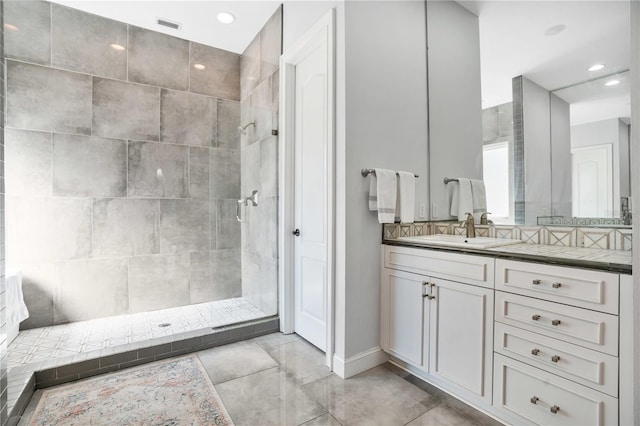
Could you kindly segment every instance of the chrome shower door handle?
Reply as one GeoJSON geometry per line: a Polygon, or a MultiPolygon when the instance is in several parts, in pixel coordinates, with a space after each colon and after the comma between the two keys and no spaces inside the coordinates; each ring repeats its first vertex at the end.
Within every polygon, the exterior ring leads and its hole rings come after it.
{"type": "Polygon", "coordinates": [[[237,200],[236,211],[236,217],[238,222],[242,222],[241,213],[241,207],[244,202],[244,200],[237,200]]]}

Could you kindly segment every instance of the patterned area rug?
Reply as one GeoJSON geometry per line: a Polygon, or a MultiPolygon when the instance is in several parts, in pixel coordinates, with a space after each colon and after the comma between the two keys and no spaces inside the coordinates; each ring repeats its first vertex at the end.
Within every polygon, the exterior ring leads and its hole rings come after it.
{"type": "Polygon", "coordinates": [[[172,425],[229,425],[233,424],[220,398],[196,355],[192,355],[175,359],[149,364],[139,367],[45,390],[37,406],[30,425],[172,425]]]}

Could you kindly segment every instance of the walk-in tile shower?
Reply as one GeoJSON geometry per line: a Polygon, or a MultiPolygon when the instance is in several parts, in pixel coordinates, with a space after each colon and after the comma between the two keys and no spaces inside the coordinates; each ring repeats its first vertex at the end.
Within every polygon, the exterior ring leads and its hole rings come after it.
{"type": "MultiPolygon", "coordinates": [[[[19,326],[23,330],[46,327],[119,316],[153,312],[160,328],[165,322],[158,310],[201,304],[198,326],[215,327],[235,322],[277,315],[277,181],[278,67],[282,41],[282,8],[278,8],[242,55],[44,1],[4,1],[6,84],[5,172],[6,176],[6,255],[8,268],[18,271],[29,316],[19,326]],[[238,221],[236,208],[255,190],[259,196],[257,203],[242,203],[242,222],[238,221]],[[234,303],[219,303],[232,298],[234,303]]],[[[35,351],[19,336],[9,348],[9,364],[23,365],[35,351]]],[[[155,335],[152,329],[117,337],[132,342],[143,334],[155,335]]],[[[123,1],[113,7],[128,7],[123,1]]]]}

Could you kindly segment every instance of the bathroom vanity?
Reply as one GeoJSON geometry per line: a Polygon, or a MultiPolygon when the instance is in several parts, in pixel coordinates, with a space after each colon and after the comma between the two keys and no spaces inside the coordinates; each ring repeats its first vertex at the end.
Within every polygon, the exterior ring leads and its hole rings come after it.
{"type": "Polygon", "coordinates": [[[575,259],[560,258],[558,247],[519,243],[503,247],[481,248],[447,247],[397,240],[386,241],[382,247],[381,304],[381,347],[397,364],[434,385],[509,424],[611,425],[629,423],[624,416],[630,411],[624,390],[629,384],[629,377],[625,377],[625,365],[631,362],[631,340],[624,325],[630,312],[625,300],[631,287],[631,255],[612,250],[565,248],[565,251],[592,251],[593,255],[575,259]]]}

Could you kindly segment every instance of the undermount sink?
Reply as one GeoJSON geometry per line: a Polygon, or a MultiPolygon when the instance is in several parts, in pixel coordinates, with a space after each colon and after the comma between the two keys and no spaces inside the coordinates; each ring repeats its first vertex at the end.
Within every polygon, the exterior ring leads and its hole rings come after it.
{"type": "Polygon", "coordinates": [[[433,235],[410,237],[402,237],[397,240],[418,243],[441,246],[467,248],[474,248],[483,249],[515,244],[521,243],[523,241],[512,239],[480,237],[470,238],[460,235],[437,234],[433,235]]]}

